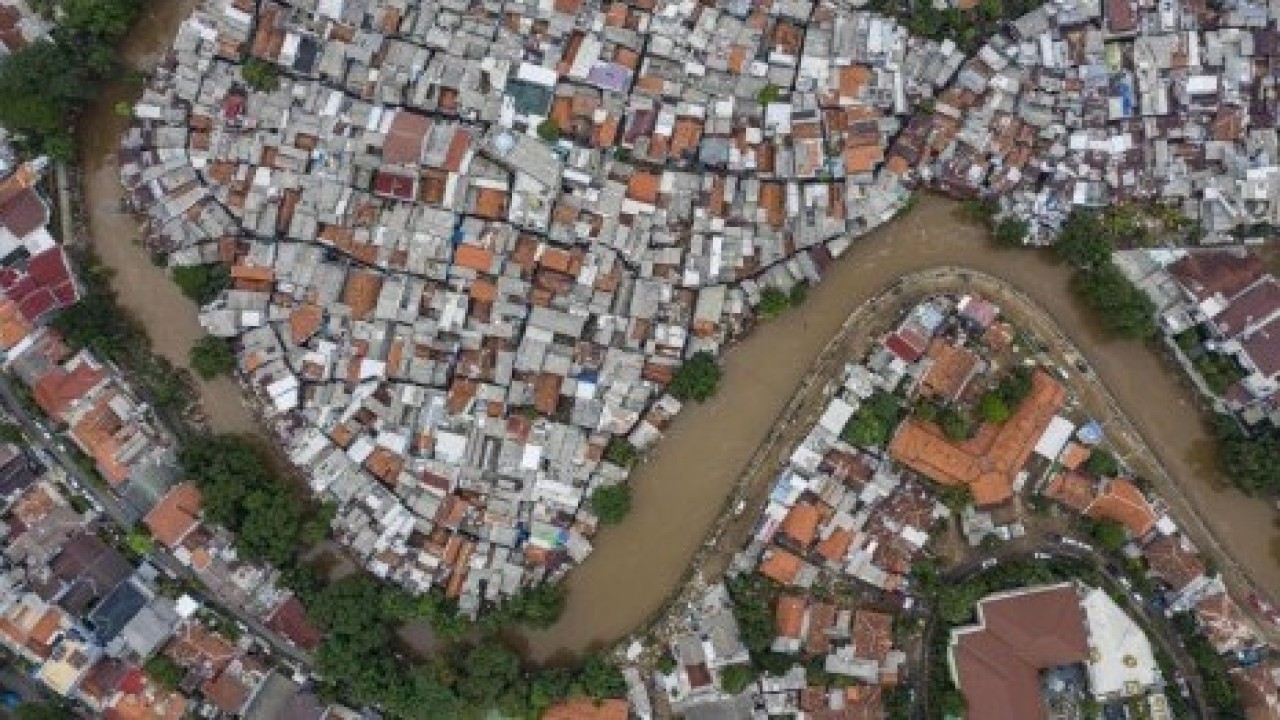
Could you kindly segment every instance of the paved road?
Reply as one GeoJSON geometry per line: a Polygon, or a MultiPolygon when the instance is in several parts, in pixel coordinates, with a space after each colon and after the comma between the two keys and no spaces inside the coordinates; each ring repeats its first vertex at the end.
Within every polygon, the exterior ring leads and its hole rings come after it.
{"type": "MultiPolygon", "coordinates": [[[[69,479],[74,480],[80,491],[87,494],[118,527],[127,532],[134,526],[139,515],[137,510],[124,504],[113,494],[100,487],[98,481],[84,472],[60,437],[47,430],[43,423],[35,418],[18,396],[9,378],[0,375],[0,402],[21,425],[30,439],[58,463],[69,479]]],[[[267,643],[278,653],[298,664],[306,666],[312,661],[309,656],[283,637],[268,628],[256,617],[239,606],[224,601],[209,593],[198,576],[166,549],[158,547],[148,556],[152,563],[172,576],[186,579],[203,590],[197,593],[200,600],[235,618],[246,626],[259,638],[267,643]]]]}

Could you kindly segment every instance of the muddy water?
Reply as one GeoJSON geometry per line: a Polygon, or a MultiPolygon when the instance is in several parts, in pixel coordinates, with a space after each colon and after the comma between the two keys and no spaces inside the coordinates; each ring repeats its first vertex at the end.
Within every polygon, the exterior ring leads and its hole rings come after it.
{"type": "Polygon", "coordinates": [[[1044,253],[994,249],[981,229],[957,219],[957,205],[940,197],[924,197],[913,214],[858,241],[800,309],[759,331],[728,353],[722,390],[712,403],[684,411],[651,460],[635,473],[633,512],[623,524],[600,533],[595,554],[569,576],[569,601],[564,620],[549,630],[526,635],[529,656],[542,661],[624,636],[655,612],[682,574],[756,445],[763,440],[811,363],[851,311],[902,274],[943,265],[965,266],[1003,278],[1038,301],[1072,337],[1172,474],[1211,522],[1231,552],[1263,587],[1280,587],[1280,567],[1273,554],[1273,512],[1266,504],[1227,490],[1215,470],[1209,433],[1177,376],[1152,350],[1140,344],[1106,339],[1076,304],[1067,289],[1067,271],[1044,253]]]}
{"type": "MultiPolygon", "coordinates": [[[[85,172],[84,194],[94,251],[117,274],[113,284],[122,305],[142,322],[148,330],[155,350],[179,367],[188,367],[188,350],[203,334],[196,320],[197,308],[169,279],[164,269],[154,266],[148,254],[138,243],[142,227],[136,218],[119,210],[122,194],[116,157],[120,138],[129,122],[113,110],[118,102],[135,100],[141,90],[122,82],[110,86],[82,121],[78,134],[85,172]]],[[[124,41],[122,50],[131,68],[151,69],[170,45],[180,22],[188,16],[196,4],[195,0],[164,0],[148,3],[149,11],[124,41]]],[[[256,433],[260,427],[242,401],[242,396],[234,381],[224,378],[212,381],[198,381],[201,402],[214,431],[256,433]]]]}
{"type": "MultiPolygon", "coordinates": [[[[561,623],[546,631],[527,634],[522,640],[532,660],[548,660],[565,653],[575,654],[626,635],[658,610],[707,532],[743,467],[795,390],[811,363],[851,310],[902,274],[943,265],[967,266],[1003,278],[1032,297],[1051,314],[1088,356],[1090,363],[1239,562],[1263,588],[1280,588],[1280,567],[1273,550],[1279,546],[1270,506],[1228,490],[1215,471],[1209,432],[1175,371],[1144,345],[1106,340],[1070,298],[1065,270],[1043,254],[993,249],[982,230],[957,220],[955,203],[927,196],[910,216],[857,242],[802,307],[750,337],[728,354],[722,392],[711,402],[685,411],[649,461],[635,473],[633,513],[621,524],[601,531],[592,557],[569,576],[569,606],[561,623]]],[[[90,176],[87,188],[96,250],[118,274],[116,285],[122,300],[148,327],[158,350],[175,362],[185,364],[188,346],[200,335],[193,308],[135,243],[139,224],[117,211],[120,194],[114,157],[116,144],[126,122],[112,112],[117,100],[133,98],[137,90],[114,87],[89,115],[80,132],[90,176]]],[[[126,55],[138,67],[147,67],[167,47],[181,18],[196,4],[193,0],[168,0],[152,4],[152,12],[127,40],[126,55]]],[[[218,430],[256,430],[256,425],[229,380],[200,385],[203,402],[218,430]]],[[[419,626],[408,633],[410,640],[430,641],[419,626]]]]}

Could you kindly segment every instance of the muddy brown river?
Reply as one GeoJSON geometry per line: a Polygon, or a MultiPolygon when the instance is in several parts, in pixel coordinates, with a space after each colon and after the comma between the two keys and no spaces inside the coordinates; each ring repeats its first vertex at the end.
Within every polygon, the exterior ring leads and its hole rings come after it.
{"type": "MultiPolygon", "coordinates": [[[[1270,505],[1227,489],[1215,469],[1211,436],[1188,391],[1158,353],[1147,345],[1104,338],[1067,291],[1067,271],[1044,252],[995,249],[980,228],[958,219],[956,203],[927,195],[910,215],[859,240],[810,294],[805,305],[747,338],[727,354],[721,392],[712,402],[685,410],[648,461],[633,474],[634,509],[623,523],[600,531],[594,554],[568,577],[569,605],[562,621],[546,631],[525,633],[521,641],[531,660],[544,661],[618,640],[653,616],[679,581],[755,448],[761,443],[819,352],[850,312],[900,275],[941,265],[965,266],[1005,279],[1044,307],[1074,341],[1232,555],[1263,588],[1280,588],[1280,566],[1272,549],[1280,546],[1270,505]]],[[[121,192],[115,164],[115,145],[127,122],[113,111],[116,101],[133,98],[138,91],[122,85],[112,88],[85,119],[80,134],[88,172],[86,188],[95,247],[105,263],[115,269],[120,299],[148,328],[159,352],[184,366],[189,345],[200,336],[193,306],[135,242],[140,230],[135,219],[118,211],[121,192]]],[[[131,63],[144,70],[164,52],[194,0],[160,1],[125,41],[125,52],[131,63]]],[[[258,428],[232,381],[201,383],[201,398],[216,431],[253,431],[258,428]]],[[[428,640],[419,628],[409,638],[428,640]]]]}

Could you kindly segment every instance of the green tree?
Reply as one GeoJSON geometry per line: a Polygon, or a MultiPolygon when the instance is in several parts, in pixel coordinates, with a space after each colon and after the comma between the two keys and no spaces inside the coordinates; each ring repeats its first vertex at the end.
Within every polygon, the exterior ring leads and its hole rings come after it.
{"type": "Polygon", "coordinates": [[[1002,395],[997,391],[992,391],[984,394],[981,398],[979,404],[979,413],[984,421],[997,424],[1003,423],[1009,419],[1011,412],[1002,395]]]}
{"type": "Polygon", "coordinates": [[[953,406],[944,409],[939,423],[945,435],[952,441],[959,441],[972,438],[976,429],[970,418],[963,412],[953,406]]]}
{"type": "Polygon", "coordinates": [[[580,669],[576,684],[584,694],[597,699],[620,697],[626,694],[627,686],[624,678],[620,670],[600,656],[594,654],[587,657],[580,669]]]}
{"type": "Polygon", "coordinates": [[[70,159],[75,149],[71,128],[74,115],[97,95],[96,73],[88,66],[84,58],[69,46],[46,39],[38,41],[8,56],[0,66],[0,124],[13,133],[20,147],[30,152],[47,154],[62,160],[70,159]]]}
{"type": "Polygon", "coordinates": [[[531,679],[529,687],[529,706],[534,712],[540,714],[552,705],[569,697],[574,681],[574,673],[566,668],[547,668],[536,673],[531,679]]]}
{"type": "Polygon", "coordinates": [[[1219,461],[1224,472],[1238,488],[1247,493],[1269,492],[1274,493],[1280,490],[1280,432],[1273,428],[1262,427],[1254,429],[1252,435],[1244,434],[1230,416],[1221,415],[1216,418],[1216,428],[1219,441],[1219,461]]]}
{"type": "Polygon", "coordinates": [[[192,346],[189,359],[193,370],[203,378],[210,379],[233,372],[236,366],[236,358],[230,342],[223,338],[212,336],[205,336],[199,340],[192,346]]]}
{"type": "Polygon", "coordinates": [[[554,624],[562,615],[566,600],[566,591],[560,583],[543,582],[529,587],[507,601],[512,619],[533,628],[547,628],[554,624]]]}
{"type": "Polygon", "coordinates": [[[175,267],[172,271],[172,278],[186,296],[202,306],[216,299],[222,291],[230,285],[229,271],[223,263],[175,267]]]}
{"type": "Polygon", "coordinates": [[[1076,210],[1070,215],[1061,229],[1055,247],[1058,254],[1062,259],[1077,268],[1084,269],[1095,268],[1108,263],[1112,255],[1112,244],[1096,212],[1076,210]]]}
{"type": "Polygon", "coordinates": [[[540,138],[550,143],[554,143],[560,139],[562,131],[557,122],[549,117],[538,124],[536,131],[540,138]]]}
{"type": "Polygon", "coordinates": [[[149,678],[163,687],[171,690],[177,688],[185,674],[184,670],[166,656],[162,654],[157,654],[146,662],[144,670],[149,678]]]}
{"type": "Polygon", "coordinates": [[[252,89],[263,92],[270,92],[276,90],[279,86],[279,71],[275,65],[257,58],[249,58],[241,68],[241,74],[246,84],[252,89]]]}
{"type": "Polygon", "coordinates": [[[1127,533],[1123,525],[1113,520],[1098,520],[1091,523],[1090,535],[1101,548],[1111,552],[1118,552],[1128,541],[1127,533]]]}
{"type": "Polygon", "coordinates": [[[1085,468],[1090,472],[1101,477],[1113,477],[1119,474],[1119,464],[1114,455],[1107,451],[1100,448],[1092,450],[1085,464],[1085,468]]]}
{"type": "Polygon", "coordinates": [[[590,498],[591,509],[604,524],[615,524],[621,522],[629,513],[631,505],[631,495],[629,486],[625,482],[621,484],[597,487],[593,492],[590,498]]]}
{"type": "Polygon", "coordinates": [[[809,285],[807,282],[800,282],[793,285],[789,293],[789,303],[791,307],[797,307],[801,305],[807,300],[809,285]]]}
{"type": "Polygon", "coordinates": [[[1005,374],[997,385],[996,390],[1007,406],[1014,408],[1018,407],[1021,403],[1031,392],[1033,371],[1025,366],[1017,366],[1005,374]]]}
{"type": "Polygon", "coordinates": [[[946,692],[942,693],[938,700],[939,707],[940,711],[944,717],[959,718],[965,717],[967,710],[967,703],[963,694],[958,690],[954,688],[949,688],[946,692]]]}
{"type": "Polygon", "coordinates": [[[625,468],[632,468],[638,460],[639,454],[637,450],[626,438],[619,436],[614,436],[609,439],[604,452],[604,458],[608,461],[625,468]]]}
{"type": "Polygon", "coordinates": [[[998,244],[1005,247],[1018,247],[1024,244],[1029,231],[1029,226],[1024,220],[1008,217],[999,221],[995,226],[993,234],[998,244]]]}
{"type": "Polygon", "coordinates": [[[272,468],[269,457],[251,440],[239,435],[197,436],[187,441],[179,452],[179,461],[186,474],[200,487],[206,515],[210,520],[227,528],[235,535],[237,549],[248,559],[280,565],[290,562],[298,549],[304,511],[302,502],[295,497],[272,468]]]}
{"type": "Polygon", "coordinates": [[[0,442],[15,444],[21,444],[25,442],[25,437],[20,426],[14,423],[8,422],[0,422],[0,442]]]}
{"type": "Polygon", "coordinates": [[[1071,289],[1095,311],[1104,329],[1118,337],[1130,339],[1142,339],[1150,337],[1156,333],[1155,308],[1151,300],[1112,263],[1106,262],[1094,268],[1077,271],[1070,281],[1071,289]]]}
{"type": "Polygon", "coordinates": [[[737,619],[743,643],[754,656],[760,656],[770,647],[776,634],[773,607],[777,592],[775,587],[765,578],[756,575],[731,577],[726,584],[734,605],[734,614],[737,619]]]}
{"type": "Polygon", "coordinates": [[[739,694],[755,681],[755,674],[750,665],[732,665],[721,669],[721,684],[726,693],[733,695],[739,694]]]}
{"type": "Polygon", "coordinates": [[[521,684],[522,674],[518,657],[509,649],[497,641],[490,639],[464,651],[459,655],[455,667],[458,677],[456,688],[461,698],[473,707],[482,708],[494,707],[494,701],[521,684]]]}
{"type": "Polygon", "coordinates": [[[17,720],[66,720],[74,716],[69,709],[59,703],[51,702],[22,703],[13,712],[13,717],[17,720]]]}
{"type": "Polygon", "coordinates": [[[699,351],[689,358],[674,374],[667,390],[680,401],[694,400],[701,402],[708,400],[715,394],[722,372],[714,355],[706,351],[699,351]]]}
{"type": "Polygon", "coordinates": [[[939,615],[945,622],[954,625],[964,624],[973,621],[976,603],[987,594],[987,589],[982,583],[974,581],[964,583],[954,584],[944,584],[939,587],[938,602],[937,606],[939,615]]]}
{"type": "Polygon", "coordinates": [[[762,290],[758,310],[761,316],[767,319],[774,318],[786,311],[790,306],[790,299],[787,293],[774,286],[768,286],[762,290]]]}
{"type": "Polygon", "coordinates": [[[841,438],[847,442],[856,446],[869,448],[881,446],[887,443],[903,416],[904,409],[900,401],[892,395],[878,389],[874,394],[860,405],[841,433],[841,438]]]}
{"type": "Polygon", "coordinates": [[[777,86],[770,83],[761,89],[757,94],[757,101],[763,105],[768,105],[777,102],[781,96],[781,89],[777,86]]]}

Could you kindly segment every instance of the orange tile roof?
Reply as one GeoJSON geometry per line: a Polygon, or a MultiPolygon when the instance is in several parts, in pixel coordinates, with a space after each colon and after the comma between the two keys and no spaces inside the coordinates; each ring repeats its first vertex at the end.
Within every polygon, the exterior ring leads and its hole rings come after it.
{"type": "Polygon", "coordinates": [[[96,465],[105,478],[113,487],[121,484],[129,477],[129,468],[120,461],[121,442],[119,434],[130,434],[129,429],[108,403],[117,395],[109,392],[101,395],[90,409],[82,415],[78,421],[69,428],[70,435],[95,461],[96,465]]]}
{"type": "Polygon", "coordinates": [[[627,197],[648,204],[653,204],[657,202],[661,181],[661,176],[644,172],[635,172],[628,181],[627,197]]]}
{"type": "Polygon", "coordinates": [[[838,81],[840,96],[850,98],[855,98],[859,96],[862,90],[868,83],[872,76],[871,69],[864,65],[852,65],[839,69],[838,81]]]}
{"type": "Polygon", "coordinates": [[[196,527],[201,510],[201,494],[197,486],[191,482],[184,482],[171,489],[152,509],[144,518],[144,522],[154,538],[168,548],[175,548],[190,531],[196,527]]]}
{"type": "Polygon", "coordinates": [[[455,251],[454,264],[466,268],[479,272],[488,272],[493,264],[494,257],[492,252],[479,246],[464,243],[459,245],[455,251]]]}
{"type": "Polygon", "coordinates": [[[74,364],[70,371],[59,367],[39,378],[33,388],[34,399],[46,414],[61,419],[64,413],[78,400],[108,377],[108,371],[82,355],[74,364]]]}
{"type": "Polygon", "coordinates": [[[792,584],[798,575],[802,566],[802,562],[800,558],[791,552],[777,548],[772,548],[758,567],[758,571],[763,575],[781,584],[788,585],[792,584]]]}
{"type": "Polygon", "coordinates": [[[796,502],[787,514],[780,527],[780,532],[793,540],[803,548],[807,548],[813,541],[823,514],[821,510],[814,504],[806,501],[796,502]]]}
{"type": "Polygon", "coordinates": [[[343,302],[351,308],[352,317],[358,320],[365,319],[376,306],[377,300],[382,284],[382,276],[372,271],[354,270],[349,274],[343,294],[343,302]]]}
{"type": "Polygon", "coordinates": [[[843,156],[846,172],[853,174],[865,173],[873,171],[878,163],[884,159],[884,151],[882,147],[874,145],[849,147],[844,151],[843,156]]]}
{"type": "Polygon", "coordinates": [[[323,322],[324,310],[314,303],[302,303],[291,312],[289,320],[291,339],[294,344],[301,345],[319,330],[323,322]]]}
{"type": "Polygon", "coordinates": [[[1156,513],[1151,507],[1142,491],[1127,479],[1119,478],[1112,480],[1089,508],[1087,514],[1095,518],[1112,520],[1123,525],[1134,538],[1141,538],[1153,529],[1157,521],[1156,513]]]}
{"type": "Polygon", "coordinates": [[[274,278],[274,272],[273,268],[266,266],[258,266],[237,264],[232,266],[230,273],[233,280],[244,280],[252,282],[271,282],[274,278]]]}
{"type": "Polygon", "coordinates": [[[1091,451],[1088,447],[1074,441],[1069,443],[1058,461],[1062,465],[1067,468],[1073,470],[1078,468],[1091,456],[1091,451]]]}
{"type": "Polygon", "coordinates": [[[8,298],[3,298],[0,302],[0,350],[10,350],[31,332],[32,328],[20,311],[18,305],[8,298]]]}
{"type": "Polygon", "coordinates": [[[845,556],[854,539],[852,532],[843,528],[836,528],[828,537],[817,544],[816,549],[821,556],[832,562],[840,562],[845,556]]]}
{"type": "Polygon", "coordinates": [[[506,191],[492,188],[480,188],[477,194],[474,211],[476,215],[490,219],[499,220],[506,217],[508,197],[506,191]]]}
{"type": "Polygon", "coordinates": [[[912,418],[905,422],[890,444],[889,451],[894,459],[944,485],[966,485],[979,506],[1003,503],[1012,497],[1012,487],[1017,473],[1030,457],[1036,442],[1065,402],[1066,394],[1062,386],[1044,371],[1038,369],[1033,375],[1031,392],[1009,419],[999,426],[985,425],[973,439],[957,443],[948,440],[936,425],[912,418]]]}
{"type": "Polygon", "coordinates": [[[978,366],[978,357],[969,349],[955,345],[938,337],[932,341],[926,354],[931,363],[921,382],[921,391],[931,397],[953,400],[961,393],[978,366]]]}
{"type": "Polygon", "coordinates": [[[1043,492],[1046,496],[1063,504],[1077,512],[1084,514],[1097,497],[1095,480],[1084,473],[1070,471],[1056,474],[1050,481],[1043,492]]]}
{"type": "Polygon", "coordinates": [[[804,619],[807,611],[807,603],[804,597],[788,595],[782,595],[777,601],[775,608],[775,628],[777,636],[792,639],[799,639],[803,632],[804,619]]]}

